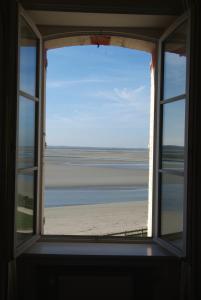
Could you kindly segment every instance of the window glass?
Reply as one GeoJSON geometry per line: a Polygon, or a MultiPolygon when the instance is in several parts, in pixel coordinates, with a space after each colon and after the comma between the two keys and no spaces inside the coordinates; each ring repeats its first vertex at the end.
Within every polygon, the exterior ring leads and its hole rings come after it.
{"type": "Polygon", "coordinates": [[[185,85],[186,87],[186,47],[187,29],[187,25],[185,22],[179,29],[172,33],[168,39],[164,43],[164,88],[163,99],[166,99],[178,96],[179,95],[185,94],[186,90],[185,85]]]}
{"type": "Polygon", "coordinates": [[[17,179],[17,206],[16,223],[17,239],[17,243],[18,245],[28,238],[33,234],[33,224],[34,194],[34,174],[32,173],[30,174],[18,174],[17,179]]]}
{"type": "Polygon", "coordinates": [[[19,123],[18,144],[18,168],[22,168],[33,167],[34,165],[34,158],[35,136],[35,102],[21,96],[19,100],[19,123]]]}
{"type": "Polygon", "coordinates": [[[184,188],[184,181],[183,176],[176,175],[170,174],[162,174],[161,187],[161,235],[165,238],[172,241],[176,246],[181,247],[182,243],[183,221],[183,210],[184,188]]]}
{"type": "Polygon", "coordinates": [[[36,94],[36,72],[37,50],[37,40],[35,35],[31,29],[23,19],[21,19],[21,28],[20,49],[20,90],[25,92],[33,96],[37,95],[36,94]]]}
{"type": "Polygon", "coordinates": [[[184,153],[185,131],[185,100],[179,100],[179,101],[168,103],[163,105],[163,129],[162,152],[162,167],[168,169],[184,169],[184,153]]]}

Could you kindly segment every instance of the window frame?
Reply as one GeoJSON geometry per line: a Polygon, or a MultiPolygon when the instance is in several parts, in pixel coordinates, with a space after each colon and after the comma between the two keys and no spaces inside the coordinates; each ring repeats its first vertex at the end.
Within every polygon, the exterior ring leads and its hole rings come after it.
{"type": "MultiPolygon", "coordinates": [[[[153,190],[152,213],[152,238],[147,238],[125,239],[121,237],[110,238],[106,238],[83,236],[43,235],[43,225],[44,221],[43,212],[44,199],[43,194],[43,154],[45,142],[44,136],[45,120],[45,99],[46,85],[45,74],[46,72],[44,52],[45,47],[41,35],[33,21],[29,18],[23,8],[19,5],[18,17],[23,17],[34,32],[39,40],[38,60],[37,66],[39,66],[37,70],[38,82],[36,79],[36,87],[38,91],[38,102],[39,107],[38,112],[37,137],[38,145],[35,150],[38,161],[38,168],[37,187],[35,192],[37,196],[36,205],[36,214],[35,218],[36,222],[35,227],[35,234],[28,240],[18,247],[17,248],[14,240],[15,257],[22,253],[30,246],[40,238],[41,241],[68,242],[101,242],[106,243],[110,242],[115,243],[149,243],[152,241],[157,243],[179,256],[186,256],[186,252],[187,216],[187,186],[188,180],[187,176],[188,170],[187,166],[188,156],[188,152],[186,148],[184,159],[186,165],[184,183],[185,190],[184,213],[185,216],[184,221],[184,239],[185,247],[183,252],[179,250],[168,242],[162,239],[159,235],[159,220],[160,216],[159,209],[159,174],[158,170],[159,170],[160,143],[159,139],[160,135],[160,125],[161,119],[159,119],[160,113],[160,104],[162,80],[161,81],[162,72],[161,68],[162,62],[162,42],[187,19],[188,21],[188,30],[187,53],[188,59],[189,57],[190,49],[190,22],[189,13],[187,13],[176,20],[164,33],[159,40],[157,49],[158,53],[157,63],[155,69],[155,94],[154,125],[153,151],[154,153],[153,162],[153,190]]],[[[187,137],[188,135],[188,121],[189,81],[189,58],[187,63],[186,75],[187,79],[186,84],[186,109],[185,132],[186,146],[188,143],[187,137]]],[[[18,18],[18,50],[19,48],[19,29],[20,23],[18,18]]],[[[19,79],[18,81],[17,99],[19,99],[19,79]]],[[[19,52],[18,54],[18,63],[19,61],[19,52]]],[[[18,68],[18,76],[19,74],[19,66],[18,68]]]]}
{"type": "MultiPolygon", "coordinates": [[[[154,187],[152,182],[152,236],[142,237],[131,237],[127,236],[126,238],[121,236],[108,236],[82,235],[70,235],[48,234],[44,234],[44,222],[45,224],[44,207],[45,202],[44,195],[44,173],[45,172],[41,171],[42,177],[41,175],[40,192],[40,204],[41,210],[40,214],[41,224],[41,236],[40,240],[44,242],[88,242],[95,243],[93,242],[104,243],[124,243],[122,244],[131,243],[144,243],[146,244],[153,240],[154,234],[154,229],[153,224],[155,224],[154,219],[154,208],[153,210],[154,205],[153,194],[154,187]]],[[[43,134],[42,141],[41,143],[43,148],[42,151],[42,165],[44,165],[45,136],[46,136],[45,130],[46,126],[46,66],[44,62],[43,68],[42,89],[42,128],[41,130],[43,134]]],[[[156,92],[157,88],[156,87],[157,63],[154,69],[154,93],[156,96],[156,92]]],[[[45,60],[47,60],[46,53],[45,42],[50,40],[49,39],[45,39],[43,45],[43,50],[45,54],[45,60]]],[[[156,104],[156,97],[154,97],[154,108],[156,104]]],[[[153,164],[153,182],[154,180],[154,162],[153,164]]],[[[153,150],[154,146],[155,138],[153,138],[153,150]]],[[[157,43],[154,41],[156,49],[157,49],[157,43]]],[[[147,212],[148,210],[148,198],[147,200],[147,212]]],[[[155,115],[154,117],[154,128],[155,126],[155,115]]],[[[155,130],[152,135],[155,136],[155,130]]],[[[44,167],[41,168],[44,169],[44,167]]],[[[149,188],[149,182],[148,185],[149,188]]]]}
{"type": "Polygon", "coordinates": [[[162,246],[179,256],[185,257],[187,254],[187,230],[188,214],[187,210],[188,204],[188,195],[187,191],[188,185],[188,157],[189,139],[188,141],[189,123],[188,121],[189,117],[189,85],[190,63],[190,14],[188,10],[185,14],[180,17],[172,24],[169,27],[160,38],[158,44],[158,75],[156,105],[156,128],[156,138],[155,159],[154,157],[155,165],[155,172],[154,177],[155,181],[153,184],[155,191],[153,199],[153,202],[155,202],[155,225],[153,225],[155,229],[155,233],[154,240],[162,246]],[[185,100],[185,115],[184,148],[184,168],[183,172],[184,184],[183,212],[183,245],[182,250],[173,245],[170,241],[163,239],[160,233],[161,217],[161,201],[160,197],[161,179],[161,174],[164,173],[173,174],[177,175],[182,173],[182,171],[177,172],[176,170],[163,170],[162,172],[161,163],[162,149],[161,145],[163,129],[163,111],[162,106],[167,103],[172,103],[183,99],[185,100]],[[164,74],[164,57],[163,44],[167,38],[186,22],[187,24],[186,54],[186,80],[185,89],[186,93],[180,95],[165,99],[163,98],[164,74]]]}
{"type": "Polygon", "coordinates": [[[41,104],[42,100],[41,93],[41,80],[42,76],[41,72],[42,60],[42,39],[41,35],[33,21],[29,17],[20,4],[18,4],[17,9],[17,25],[18,23],[17,32],[17,99],[16,122],[16,143],[15,166],[15,208],[14,217],[14,239],[13,243],[14,247],[14,257],[16,257],[25,251],[25,249],[31,245],[39,239],[41,231],[40,230],[40,208],[39,210],[40,202],[39,192],[40,182],[41,156],[41,146],[40,139],[41,133],[40,129],[41,119],[41,104]],[[33,101],[35,105],[35,134],[34,139],[35,143],[34,156],[34,162],[33,167],[18,168],[17,164],[18,156],[18,148],[19,126],[19,107],[20,97],[24,97],[28,99],[28,101],[33,101]],[[20,174],[33,174],[34,180],[33,191],[34,195],[33,212],[33,234],[24,241],[21,244],[17,245],[17,228],[16,223],[17,201],[17,176],[20,174]],[[37,41],[36,46],[36,67],[35,74],[36,78],[35,87],[35,96],[32,95],[20,89],[20,49],[21,27],[21,22],[22,18],[36,36],[37,41]]]}
{"type": "MultiPolygon", "coordinates": [[[[179,256],[186,256],[186,238],[185,241],[185,248],[181,250],[176,247],[169,242],[161,238],[159,234],[159,218],[160,220],[159,197],[158,170],[160,159],[160,131],[161,119],[159,118],[160,114],[160,109],[161,103],[166,102],[166,103],[174,101],[176,99],[183,99],[184,95],[180,95],[173,98],[167,99],[164,101],[160,101],[161,97],[162,77],[162,44],[165,39],[186,21],[188,22],[187,58],[189,58],[190,41],[189,35],[190,29],[190,23],[189,12],[176,19],[165,31],[159,39],[157,46],[158,57],[157,62],[155,69],[155,104],[154,127],[154,141],[153,145],[154,149],[154,153],[153,178],[153,190],[152,213],[152,237],[142,238],[130,238],[125,239],[121,237],[109,238],[93,236],[54,235],[46,235],[42,234],[42,241],[70,242],[73,241],[78,242],[82,241],[95,242],[93,241],[103,242],[140,243],[146,243],[151,241],[156,242],[170,251],[174,253],[179,256]]],[[[186,103],[185,116],[185,145],[189,144],[188,143],[187,137],[188,129],[188,109],[187,105],[188,101],[188,90],[189,82],[188,78],[189,70],[189,59],[187,61],[186,76],[186,92],[185,97],[186,103]]],[[[184,234],[186,237],[186,224],[187,188],[187,164],[188,152],[186,147],[184,156],[184,160],[186,165],[185,169],[184,184],[185,190],[184,209],[183,214],[185,215],[184,222],[184,234]]],[[[45,87],[45,78],[43,84],[45,87]]],[[[176,170],[174,174],[177,174],[176,170]]],[[[42,202],[44,203],[44,198],[42,202]]]]}

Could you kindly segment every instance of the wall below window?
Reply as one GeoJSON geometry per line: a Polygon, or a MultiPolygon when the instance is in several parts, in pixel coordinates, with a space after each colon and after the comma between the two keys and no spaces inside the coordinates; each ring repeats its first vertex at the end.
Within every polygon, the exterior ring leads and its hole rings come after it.
{"type": "Polygon", "coordinates": [[[179,299],[180,285],[180,259],[169,254],[157,245],[147,244],[118,244],[95,244],[57,243],[54,245],[51,243],[38,243],[42,245],[32,247],[28,252],[17,259],[17,268],[18,286],[19,290],[18,299],[23,300],[27,299],[32,300],[56,299],[60,300],[67,299],[93,299],[116,300],[121,299],[126,300],[135,299],[139,300],[146,299],[160,300],[179,299]],[[125,255],[121,254],[125,250],[125,255]]]}

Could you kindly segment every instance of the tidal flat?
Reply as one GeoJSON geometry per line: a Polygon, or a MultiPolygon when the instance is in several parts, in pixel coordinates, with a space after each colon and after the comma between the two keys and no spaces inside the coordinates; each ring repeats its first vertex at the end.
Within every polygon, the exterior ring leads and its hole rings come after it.
{"type": "Polygon", "coordinates": [[[45,154],[45,207],[44,212],[46,221],[44,229],[45,234],[87,235],[104,235],[113,233],[138,229],[145,227],[147,222],[148,188],[148,149],[122,149],[100,148],[57,147],[47,147],[45,154]]]}

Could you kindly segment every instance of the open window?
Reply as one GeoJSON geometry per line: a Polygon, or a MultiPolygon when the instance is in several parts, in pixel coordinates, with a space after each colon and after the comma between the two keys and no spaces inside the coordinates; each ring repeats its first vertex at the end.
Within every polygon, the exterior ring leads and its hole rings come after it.
{"type": "Polygon", "coordinates": [[[159,80],[158,103],[159,109],[158,138],[158,174],[156,174],[158,181],[158,237],[168,244],[174,245],[175,248],[179,249],[185,253],[186,233],[187,219],[186,215],[187,205],[187,174],[188,132],[188,57],[188,41],[189,25],[188,18],[184,17],[179,20],[164,34],[159,43],[159,80]]]}
{"type": "Polygon", "coordinates": [[[45,219],[44,234],[49,236],[55,235],[66,236],[108,238],[135,239],[147,236],[148,194],[149,162],[149,140],[150,104],[150,65],[151,57],[150,53],[122,47],[116,47],[111,44],[107,46],[100,46],[94,45],[65,47],[47,50],[48,58],[46,100],[46,144],[44,156],[44,172],[45,176],[44,197],[44,213],[45,219]]]}
{"type": "Polygon", "coordinates": [[[41,36],[36,27],[20,6],[19,8],[18,49],[18,89],[17,93],[18,113],[17,119],[16,160],[16,199],[15,224],[16,228],[15,243],[17,249],[21,249],[20,248],[36,238],[40,231],[39,226],[39,209],[40,163],[40,143],[41,133],[40,128],[41,98],[41,36]]]}
{"type": "MultiPolygon", "coordinates": [[[[181,19],[169,28],[159,41],[158,59],[158,75],[155,84],[158,88],[158,95],[153,102],[155,106],[153,118],[154,122],[154,139],[153,196],[153,214],[152,221],[154,238],[166,246],[170,245],[173,249],[178,249],[178,253],[185,254],[185,248],[187,220],[186,213],[187,201],[186,197],[187,183],[187,167],[188,95],[188,23],[188,16],[181,19]]],[[[34,24],[20,7],[19,12],[18,77],[18,102],[16,174],[16,204],[15,213],[16,227],[15,242],[17,253],[39,237],[42,231],[42,195],[41,190],[43,183],[42,173],[43,163],[41,154],[44,150],[43,129],[44,111],[43,107],[45,99],[41,98],[42,77],[41,70],[45,68],[45,60],[42,60],[42,40],[41,35],[34,24]]]]}

